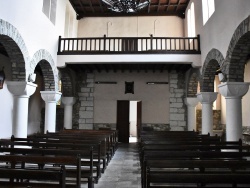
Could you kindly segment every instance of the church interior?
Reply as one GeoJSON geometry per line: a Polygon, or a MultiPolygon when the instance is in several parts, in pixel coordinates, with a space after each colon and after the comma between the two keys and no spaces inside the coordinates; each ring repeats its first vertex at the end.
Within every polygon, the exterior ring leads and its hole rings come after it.
{"type": "Polygon", "coordinates": [[[250,104],[250,65],[250,0],[244,0],[59,0],[0,0],[0,130],[0,186],[27,187],[128,188],[191,187],[250,187],[250,104]]]}

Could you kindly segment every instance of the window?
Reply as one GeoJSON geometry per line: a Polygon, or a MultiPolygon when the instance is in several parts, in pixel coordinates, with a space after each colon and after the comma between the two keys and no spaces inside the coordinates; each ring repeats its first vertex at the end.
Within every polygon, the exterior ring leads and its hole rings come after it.
{"type": "Polygon", "coordinates": [[[56,16],[56,10],[57,0],[43,0],[43,9],[42,9],[45,15],[50,19],[53,24],[55,24],[56,16]]]}
{"type": "Polygon", "coordinates": [[[188,15],[187,19],[188,29],[188,37],[195,37],[195,16],[194,7],[194,3],[192,3],[190,8],[189,8],[187,13],[188,15]]]}
{"type": "Polygon", "coordinates": [[[202,4],[203,18],[203,24],[204,26],[210,17],[211,17],[215,10],[215,7],[214,0],[202,0],[202,4]]]}

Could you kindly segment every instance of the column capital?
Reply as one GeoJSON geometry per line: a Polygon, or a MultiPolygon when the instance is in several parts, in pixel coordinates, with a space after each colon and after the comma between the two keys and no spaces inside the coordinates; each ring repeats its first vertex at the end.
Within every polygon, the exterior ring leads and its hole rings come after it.
{"type": "Polygon", "coordinates": [[[55,103],[61,98],[61,94],[63,93],[56,91],[40,91],[42,99],[46,102],[55,102],[55,103]]]}
{"type": "Polygon", "coordinates": [[[184,101],[187,106],[191,106],[194,107],[198,104],[199,100],[198,101],[197,97],[188,97],[184,99],[184,101]]]}
{"type": "Polygon", "coordinates": [[[248,92],[249,86],[250,83],[244,82],[226,82],[219,85],[218,84],[219,92],[226,98],[236,98],[240,99],[248,92]]]}
{"type": "Polygon", "coordinates": [[[199,92],[201,93],[197,93],[197,97],[200,103],[201,102],[203,104],[210,104],[214,102],[217,98],[217,94],[219,93],[216,92],[199,92]]]}
{"type": "Polygon", "coordinates": [[[76,98],[74,97],[62,97],[61,100],[62,104],[66,106],[67,104],[68,106],[71,105],[71,106],[76,102],[76,98]]]}
{"type": "Polygon", "coordinates": [[[31,82],[21,81],[8,81],[6,82],[8,90],[15,96],[27,96],[27,97],[31,96],[35,92],[37,85],[31,82]]]}

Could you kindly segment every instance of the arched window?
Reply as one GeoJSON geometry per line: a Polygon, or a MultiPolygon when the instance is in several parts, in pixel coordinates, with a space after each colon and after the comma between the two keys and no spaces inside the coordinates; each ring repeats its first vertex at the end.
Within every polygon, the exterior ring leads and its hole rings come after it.
{"type": "Polygon", "coordinates": [[[188,37],[195,37],[196,34],[195,29],[195,15],[194,8],[194,4],[192,1],[190,8],[189,8],[187,13],[188,17],[187,16],[188,31],[188,37]]]}
{"type": "Polygon", "coordinates": [[[202,0],[202,4],[203,18],[203,25],[205,25],[208,20],[212,15],[215,11],[215,5],[214,0],[202,0]]]}

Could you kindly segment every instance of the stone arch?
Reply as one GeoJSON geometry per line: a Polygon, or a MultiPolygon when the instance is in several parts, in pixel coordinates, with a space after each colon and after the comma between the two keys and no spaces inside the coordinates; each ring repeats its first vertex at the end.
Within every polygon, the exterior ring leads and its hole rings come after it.
{"type": "Polygon", "coordinates": [[[19,32],[14,26],[7,22],[1,19],[0,20],[0,42],[4,47],[7,52],[11,62],[12,62],[12,80],[17,81],[27,81],[28,79],[29,72],[28,67],[28,65],[30,61],[30,57],[26,46],[22,37],[19,32]]]}
{"type": "Polygon", "coordinates": [[[35,67],[39,64],[40,67],[44,78],[44,89],[48,91],[58,91],[58,85],[59,81],[58,76],[58,70],[51,55],[46,50],[42,49],[35,53],[31,61],[30,66],[31,73],[33,73],[35,71],[35,67]]]}
{"type": "Polygon", "coordinates": [[[244,20],[242,21],[236,29],[234,33],[230,42],[225,61],[224,60],[223,66],[223,70],[227,75],[227,81],[232,82],[243,82],[244,80],[244,73],[245,65],[249,57],[250,49],[250,16],[249,16],[244,20]]]}
{"type": "Polygon", "coordinates": [[[199,71],[197,69],[193,69],[190,74],[190,75],[187,86],[187,97],[196,97],[198,84],[200,82],[200,78],[199,71]]]}
{"type": "Polygon", "coordinates": [[[67,68],[62,68],[64,69],[60,69],[61,76],[62,86],[62,92],[64,97],[70,97],[74,96],[74,92],[75,94],[73,87],[73,82],[72,82],[73,80],[69,69],[67,68]]]}
{"type": "Polygon", "coordinates": [[[216,49],[212,49],[207,55],[203,66],[202,72],[202,76],[200,88],[202,92],[214,92],[214,82],[216,71],[221,68],[222,64],[223,64],[224,58],[221,52],[220,51],[216,49]]]}

